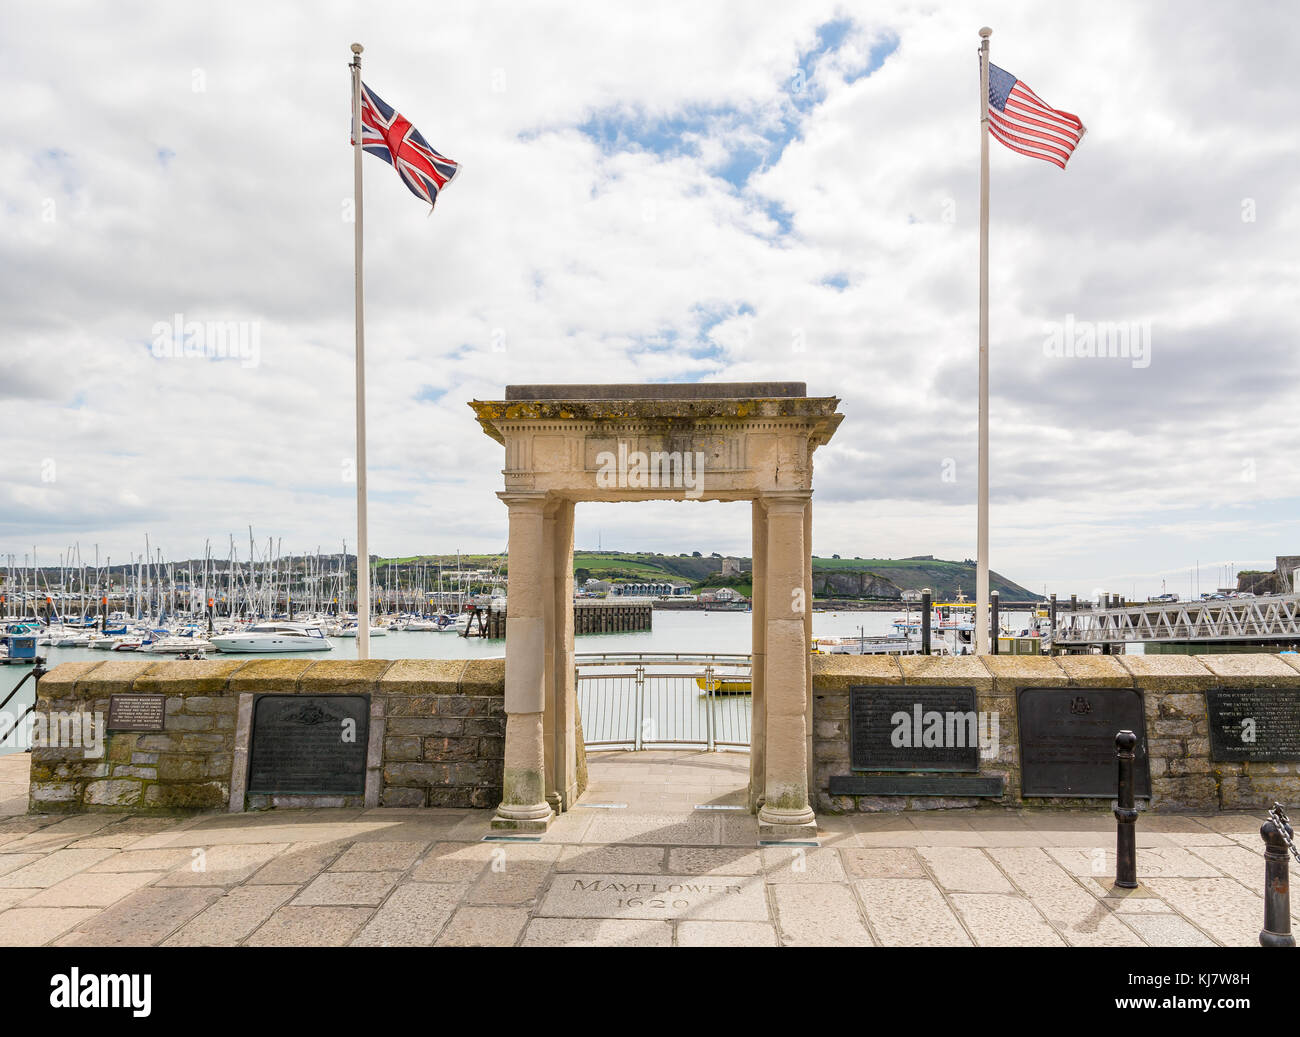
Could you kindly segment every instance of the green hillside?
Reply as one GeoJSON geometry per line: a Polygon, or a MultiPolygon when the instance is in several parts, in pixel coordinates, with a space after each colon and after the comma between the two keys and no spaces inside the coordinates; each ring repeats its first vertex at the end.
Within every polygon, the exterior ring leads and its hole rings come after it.
{"type": "MultiPolygon", "coordinates": [[[[976,568],[973,560],[957,561],[921,556],[897,559],[828,557],[813,556],[814,587],[818,597],[892,597],[904,590],[931,589],[937,600],[951,598],[961,591],[970,599],[975,595],[976,568]]],[[[686,555],[639,552],[609,552],[577,551],[574,557],[575,572],[582,579],[689,582],[693,587],[730,585],[742,590],[749,585],[750,558],[741,558],[742,579],[720,579],[723,557],[694,552],[686,555]]],[[[1025,600],[1041,596],[993,571],[989,585],[1006,599],[1025,600]]],[[[455,568],[456,555],[380,559],[379,565],[393,564],[405,567],[423,562],[455,568]]],[[[496,568],[503,564],[503,555],[460,555],[461,568],[496,568]]]]}

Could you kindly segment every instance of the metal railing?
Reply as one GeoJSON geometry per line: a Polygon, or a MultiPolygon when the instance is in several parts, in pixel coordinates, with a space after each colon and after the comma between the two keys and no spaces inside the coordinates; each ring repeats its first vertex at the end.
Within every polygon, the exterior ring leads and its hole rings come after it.
{"type": "MultiPolygon", "coordinates": [[[[0,704],[0,710],[4,709],[29,679],[33,681],[34,688],[38,685],[41,677],[47,672],[44,665],[45,659],[39,656],[34,659],[34,667],[22,677],[0,704]]],[[[34,691],[33,701],[31,705],[27,707],[15,723],[0,734],[0,743],[7,741],[19,728],[36,707],[36,695],[34,691]]]]}
{"type": "Polygon", "coordinates": [[[749,748],[751,735],[751,656],[745,654],[672,653],[595,653],[575,655],[576,684],[585,745],[590,749],[701,748],[749,748]]]}

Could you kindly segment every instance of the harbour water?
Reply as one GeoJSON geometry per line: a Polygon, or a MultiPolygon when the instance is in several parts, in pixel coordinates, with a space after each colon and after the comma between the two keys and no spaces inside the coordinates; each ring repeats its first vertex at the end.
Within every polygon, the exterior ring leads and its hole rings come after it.
{"type": "MultiPolygon", "coordinates": [[[[578,635],[575,639],[576,653],[749,653],[751,645],[751,613],[735,611],[692,611],[656,610],[651,631],[578,635]]],[[[371,657],[378,659],[431,658],[487,658],[504,656],[505,640],[461,637],[453,633],[398,631],[371,640],[371,657]]],[[[813,630],[816,637],[880,636],[891,632],[893,621],[904,613],[900,611],[867,611],[813,612],[813,630]]],[[[65,662],[134,659],[165,661],[171,657],[107,652],[83,648],[55,648],[43,645],[38,651],[51,668],[65,662]]],[[[356,659],[356,639],[333,637],[331,651],[291,653],[303,659],[356,659]]],[[[24,666],[0,666],[0,699],[28,672],[24,666]]],[[[3,711],[17,719],[34,699],[30,681],[3,711]]],[[[1018,630],[1030,623],[1030,613],[1005,613],[1005,627],[1018,630]]],[[[212,651],[208,659],[250,660],[275,656],[268,654],[227,655],[212,651]]],[[[10,743],[0,744],[0,754],[16,751],[10,743]]]]}

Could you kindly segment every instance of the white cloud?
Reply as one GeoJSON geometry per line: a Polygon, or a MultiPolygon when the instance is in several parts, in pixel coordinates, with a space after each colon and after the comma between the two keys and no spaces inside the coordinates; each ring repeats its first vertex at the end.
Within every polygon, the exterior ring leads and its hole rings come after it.
{"type": "MultiPolygon", "coordinates": [[[[0,150],[4,325],[0,369],[6,447],[0,459],[0,555],[96,543],[119,559],[150,540],[179,556],[247,529],[299,551],[355,539],[352,491],[352,227],[342,216],[351,195],[346,44],[363,38],[366,81],[466,169],[428,218],[389,168],[365,159],[371,539],[375,552],[498,549],[505,539],[498,452],[464,405],[514,382],[795,379],[843,398],[844,426],[818,457],[816,547],[819,553],[973,555],[978,109],[974,22],[924,6],[670,4],[600,10],[577,4],[318,5],[310,16],[246,3],[199,15],[144,2],[99,9],[10,8],[4,15],[11,119],[0,150]],[[193,320],[256,322],[261,363],[153,358],[150,329],[178,312],[193,320]],[[604,148],[581,128],[597,115],[644,132],[659,121],[684,126],[682,148],[604,148]],[[764,157],[742,189],[722,177],[737,152],[764,157]],[[815,56],[820,26],[854,18],[837,49],[815,56]],[[886,38],[899,46],[872,75],[854,79],[886,38]],[[790,92],[800,61],[812,75],[808,97],[790,92]],[[955,459],[957,482],[940,480],[943,459],[955,459]]],[[[1019,4],[992,4],[994,60],[1090,126],[1068,172],[993,148],[993,567],[1024,584],[1085,592],[1108,571],[1143,585],[1200,557],[1268,556],[1295,549],[1296,441],[1294,317],[1297,223],[1295,89],[1282,39],[1294,39],[1296,14],[1274,11],[1275,25],[1195,27],[1214,12],[1203,2],[1169,16],[1117,3],[1059,5],[1027,22],[1019,4]],[[1152,366],[1044,357],[1043,325],[1071,314],[1082,320],[1150,321],[1152,366]]],[[[663,506],[579,509],[579,541],[663,550],[747,550],[744,509],[663,506]]]]}

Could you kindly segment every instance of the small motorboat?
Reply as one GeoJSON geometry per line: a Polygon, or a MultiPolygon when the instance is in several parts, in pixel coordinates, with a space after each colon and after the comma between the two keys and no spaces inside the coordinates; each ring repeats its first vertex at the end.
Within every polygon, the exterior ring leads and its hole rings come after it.
{"type": "MultiPolygon", "coordinates": [[[[713,694],[736,695],[752,694],[752,678],[739,676],[716,676],[711,678],[713,694]]],[[[697,686],[706,694],[709,690],[709,678],[700,676],[695,678],[697,686]]]]}

